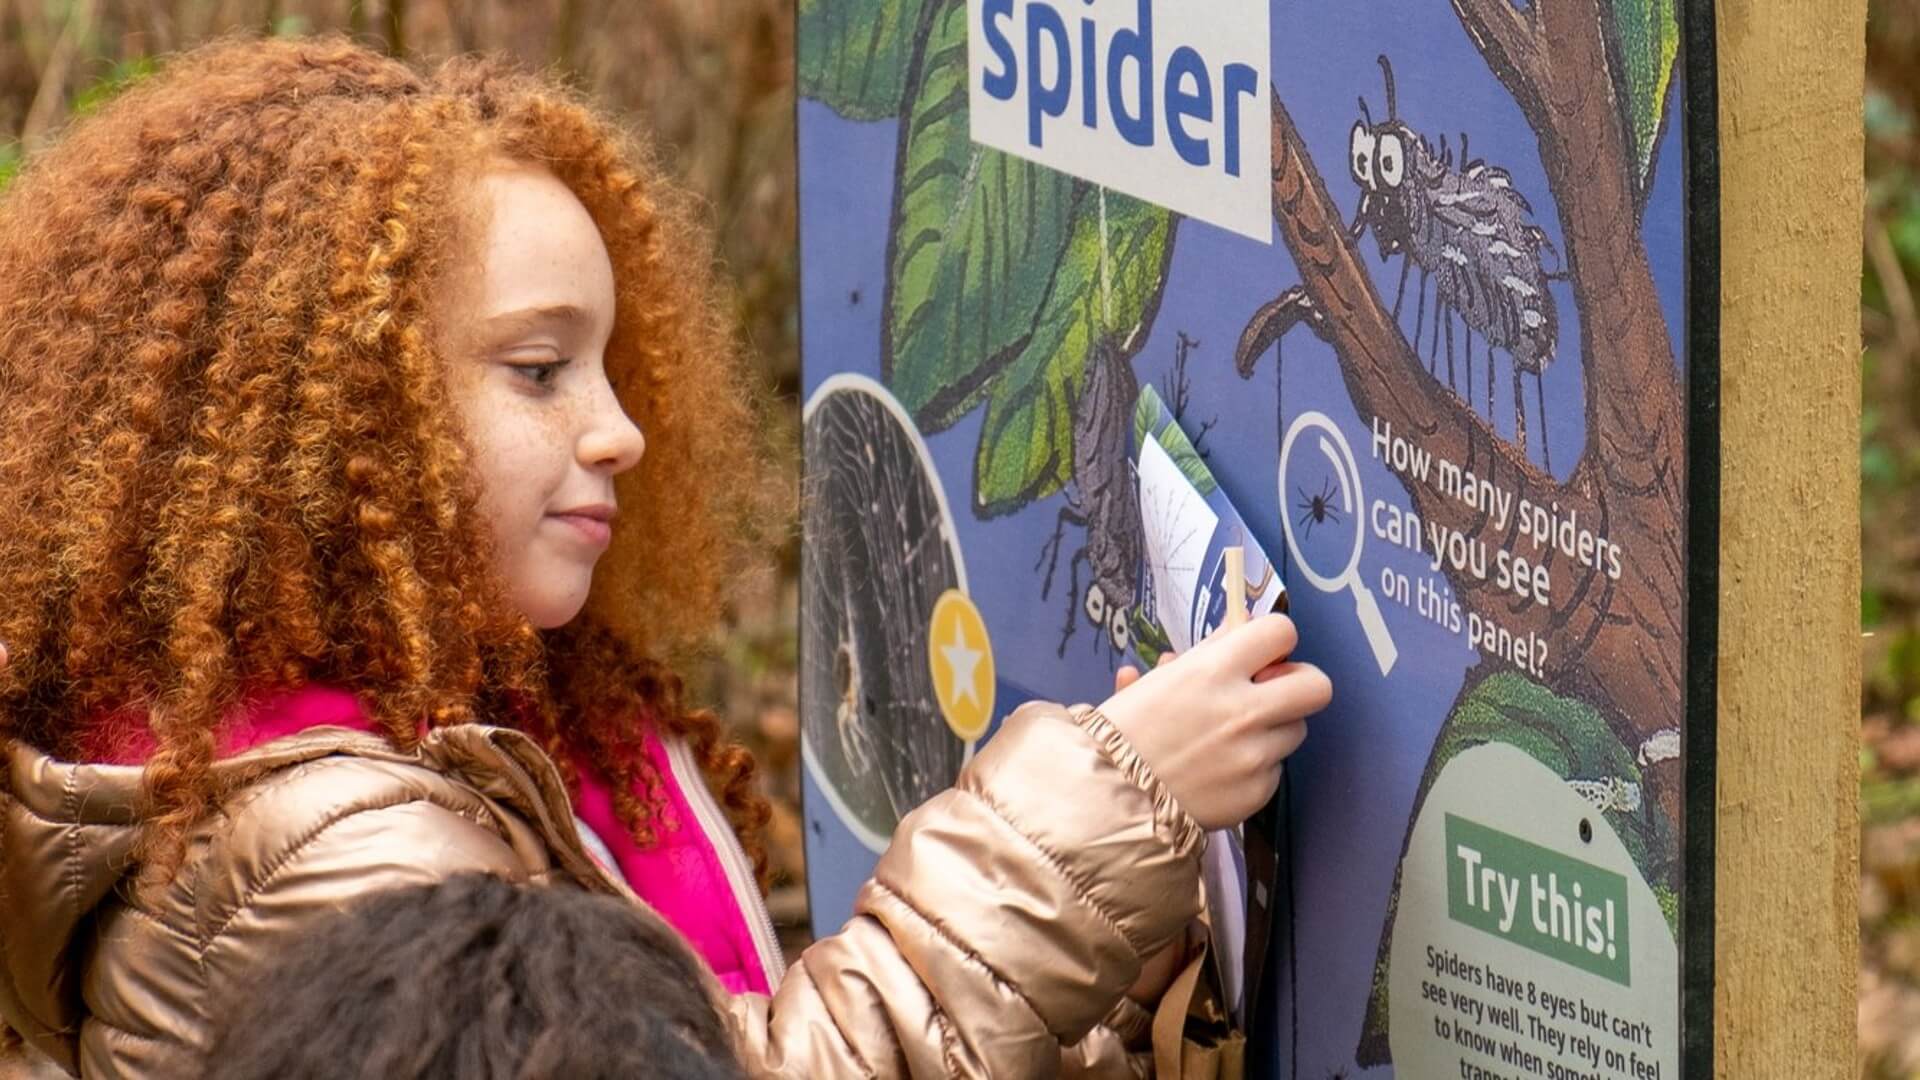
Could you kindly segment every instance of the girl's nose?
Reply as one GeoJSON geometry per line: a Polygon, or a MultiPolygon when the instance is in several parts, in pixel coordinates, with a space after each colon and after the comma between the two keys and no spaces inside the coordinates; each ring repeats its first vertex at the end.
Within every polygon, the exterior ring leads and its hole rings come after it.
{"type": "Polygon", "coordinates": [[[578,443],[581,463],[589,468],[616,474],[632,469],[641,459],[646,443],[644,435],[636,424],[623,412],[612,392],[602,395],[601,407],[594,413],[594,422],[578,443]]]}

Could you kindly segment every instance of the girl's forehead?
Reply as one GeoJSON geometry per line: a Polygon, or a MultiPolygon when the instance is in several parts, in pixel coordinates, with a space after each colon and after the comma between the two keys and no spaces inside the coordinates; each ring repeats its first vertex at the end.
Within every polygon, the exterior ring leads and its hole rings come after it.
{"type": "Polygon", "coordinates": [[[472,303],[464,317],[478,319],[505,317],[599,323],[611,321],[615,299],[613,266],[603,240],[590,214],[570,189],[549,171],[534,166],[506,165],[487,169],[477,179],[476,194],[482,205],[475,263],[468,287],[472,303]]]}

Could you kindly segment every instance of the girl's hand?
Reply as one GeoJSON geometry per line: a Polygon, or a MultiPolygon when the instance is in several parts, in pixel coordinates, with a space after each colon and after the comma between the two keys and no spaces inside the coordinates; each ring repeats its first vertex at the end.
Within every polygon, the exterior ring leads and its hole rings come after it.
{"type": "Polygon", "coordinates": [[[1141,677],[1128,668],[1116,675],[1116,692],[1100,708],[1182,806],[1206,830],[1237,825],[1266,803],[1278,786],[1280,763],[1298,747],[1306,734],[1305,719],[1331,702],[1331,683],[1317,667],[1288,660],[1298,640],[1293,622],[1285,615],[1263,615],[1234,630],[1216,632],[1182,656],[1179,664],[1162,665],[1141,677]]]}
{"type": "MultiPolygon", "coordinates": [[[[1120,667],[1115,674],[1114,692],[1117,693],[1125,689],[1140,678],[1141,673],[1135,666],[1128,664],[1120,667]]],[[[1172,661],[1178,655],[1170,649],[1160,654],[1154,666],[1162,666],[1172,661]]],[[[0,660],[0,665],[5,661],[0,660]]]]}

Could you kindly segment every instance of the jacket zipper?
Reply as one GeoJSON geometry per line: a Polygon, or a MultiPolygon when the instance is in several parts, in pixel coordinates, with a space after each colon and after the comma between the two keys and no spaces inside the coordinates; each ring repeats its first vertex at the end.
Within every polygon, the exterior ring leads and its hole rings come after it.
{"type": "Polygon", "coordinates": [[[714,798],[683,739],[664,740],[670,765],[680,788],[719,858],[740,911],[753,939],[770,992],[778,987],[786,967],[770,914],[761,896],[750,863],[737,837],[714,798]]]}

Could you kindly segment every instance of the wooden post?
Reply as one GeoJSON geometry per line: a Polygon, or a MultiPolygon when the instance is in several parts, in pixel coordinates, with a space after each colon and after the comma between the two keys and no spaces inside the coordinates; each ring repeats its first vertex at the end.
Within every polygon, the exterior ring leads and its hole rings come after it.
{"type": "Polygon", "coordinates": [[[1728,1078],[1856,1076],[1859,631],[1859,297],[1862,208],[1862,110],[1865,0],[1718,0],[1717,13],[1721,209],[1722,471],[1720,530],[1719,682],[1715,1075],[1728,1078]]]}

